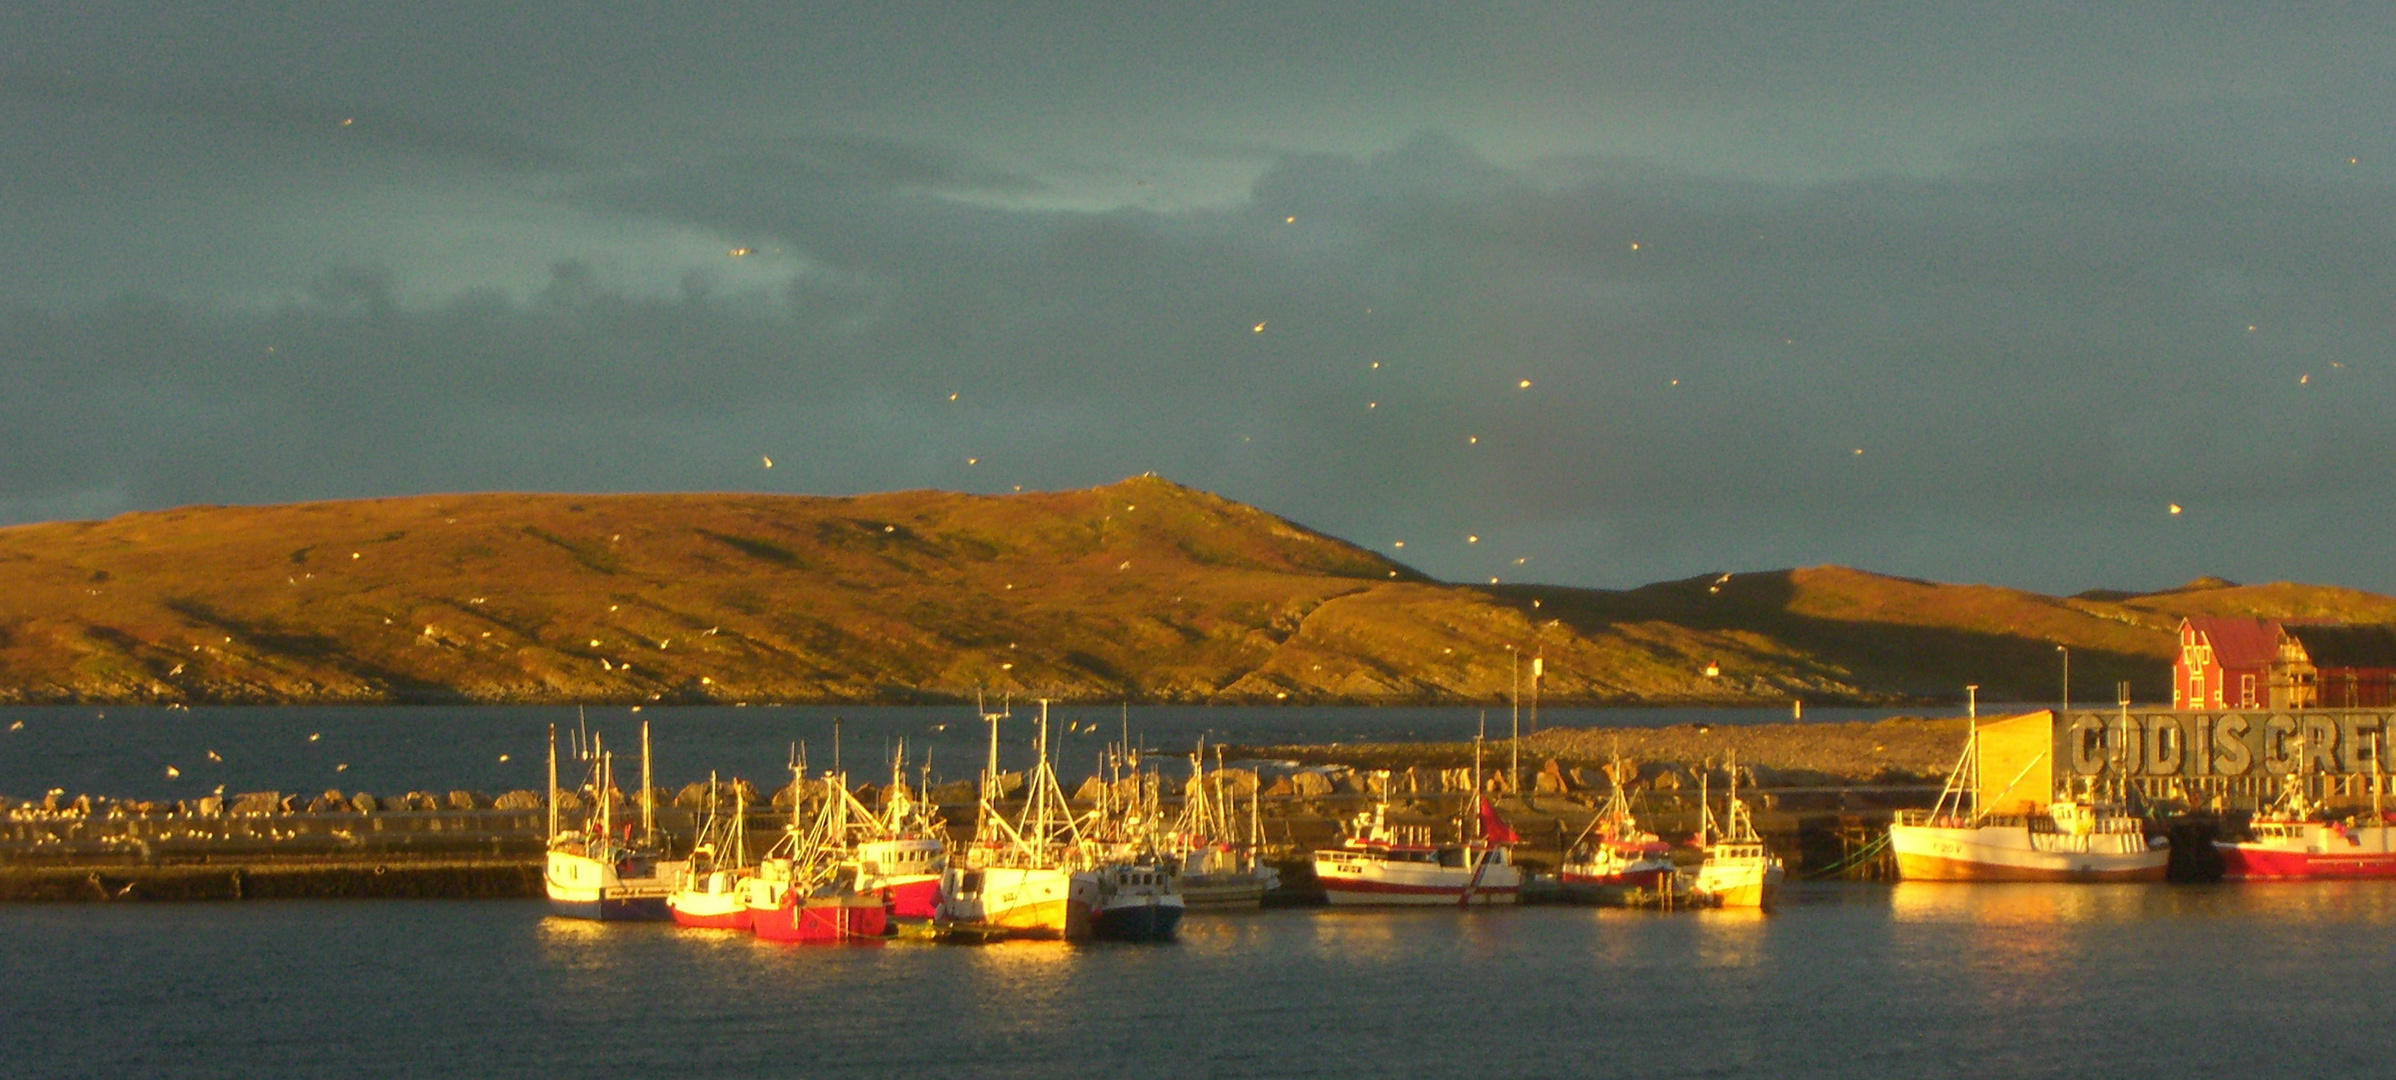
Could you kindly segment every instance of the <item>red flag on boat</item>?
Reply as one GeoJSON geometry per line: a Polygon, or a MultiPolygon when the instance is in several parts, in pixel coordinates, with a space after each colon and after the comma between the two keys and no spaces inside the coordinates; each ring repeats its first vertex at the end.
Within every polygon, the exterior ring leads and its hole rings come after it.
{"type": "Polygon", "coordinates": [[[1501,844],[1520,843],[1520,837],[1496,812],[1493,805],[1483,798],[1479,803],[1479,813],[1482,830],[1486,839],[1492,843],[1501,844]]]}

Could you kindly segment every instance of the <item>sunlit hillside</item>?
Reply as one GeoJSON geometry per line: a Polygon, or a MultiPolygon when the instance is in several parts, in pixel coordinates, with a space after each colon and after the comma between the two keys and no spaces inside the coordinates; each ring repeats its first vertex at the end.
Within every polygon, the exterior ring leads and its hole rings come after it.
{"type": "Polygon", "coordinates": [[[2057,689],[2057,642],[2071,645],[2077,693],[2094,698],[2129,678],[2147,699],[2161,693],[2175,619],[2196,612],[2396,619],[2396,598],[2302,585],[2192,587],[2167,593],[2057,598],[1993,587],[1940,585],[1835,568],[1700,577],[1625,591],[1444,584],[1368,551],[1213,495],[1146,476],[1088,490],[996,496],[916,492],[837,498],[742,495],[457,495],[261,507],[200,507],[0,530],[0,699],[19,701],[895,702],[1006,694],[1097,700],[1353,703],[1502,700],[1515,682],[1512,647],[1544,657],[1543,699],[1558,703],[1825,703],[1955,696],[1977,682],[1984,699],[2045,698],[2057,689]]]}

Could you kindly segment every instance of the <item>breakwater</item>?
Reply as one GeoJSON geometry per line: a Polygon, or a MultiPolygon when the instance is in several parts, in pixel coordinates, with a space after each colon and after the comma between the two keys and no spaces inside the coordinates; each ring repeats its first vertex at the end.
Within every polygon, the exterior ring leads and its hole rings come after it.
{"type": "MultiPolygon", "coordinates": [[[[540,896],[547,810],[535,802],[456,791],[439,796],[401,797],[365,810],[327,795],[199,804],[135,803],[85,797],[8,806],[0,817],[0,900],[93,902],[344,897],[496,898],[540,896]]],[[[1835,865],[1884,826],[1893,809],[1925,805],[1935,790],[1902,786],[1772,788],[1753,792],[1759,831],[1791,860],[1793,872],[1835,865]]],[[[1344,821],[1374,801],[1354,772],[1322,770],[1268,784],[1256,808],[1267,845],[1285,868],[1289,903],[1313,899],[1309,851],[1337,842],[1344,821]]],[[[1564,846],[1588,823],[1600,792],[1575,791],[1499,797],[1497,804],[1524,839],[1517,859],[1533,871],[1554,867],[1564,846]]],[[[1392,821],[1447,828],[1467,796],[1458,792],[1418,791],[1393,794],[1392,821]]],[[[1643,820],[1670,839],[1696,830],[1698,810],[1694,791],[1648,798],[1643,820]]],[[[671,851],[687,844],[705,815],[703,806],[660,790],[656,822],[671,851]]],[[[792,818],[787,788],[766,799],[750,819],[753,850],[770,845],[792,818]]],[[[956,840],[969,836],[977,807],[955,802],[942,809],[956,840]]]]}

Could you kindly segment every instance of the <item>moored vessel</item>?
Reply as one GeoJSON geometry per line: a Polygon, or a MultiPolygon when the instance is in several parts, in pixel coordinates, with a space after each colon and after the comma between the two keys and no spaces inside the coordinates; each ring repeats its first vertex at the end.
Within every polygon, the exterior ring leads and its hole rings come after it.
{"type": "Polygon", "coordinates": [[[619,835],[614,823],[612,757],[595,734],[589,750],[592,803],[580,828],[561,829],[554,726],[549,734],[549,772],[548,841],[544,867],[544,890],[552,913],[567,917],[605,921],[659,921],[669,917],[666,900],[683,865],[662,858],[656,844],[653,799],[649,782],[648,726],[642,723],[642,774],[640,840],[635,843],[630,822],[619,835]]]}
{"type": "Polygon", "coordinates": [[[709,782],[709,816],[667,899],[667,906],[676,924],[696,928],[751,930],[751,921],[741,884],[756,872],[746,856],[746,790],[737,779],[734,785],[735,810],[729,818],[716,817],[719,797],[714,775],[709,782]]]}
{"type": "Polygon", "coordinates": [[[1204,747],[1191,756],[1191,775],[1185,786],[1182,813],[1160,844],[1162,859],[1185,906],[1193,908],[1260,907],[1266,893],[1280,886],[1279,872],[1263,861],[1260,792],[1251,784],[1249,810],[1242,829],[1233,793],[1227,790],[1218,747],[1216,769],[1211,780],[1203,772],[1204,747]]]}
{"type": "Polygon", "coordinates": [[[1626,768],[1618,755],[1608,771],[1614,788],[1607,803],[1566,850],[1557,872],[1560,887],[1569,898],[1586,902],[1615,902],[1643,892],[1664,896],[1674,889],[1676,874],[1670,846],[1657,835],[1638,826],[1626,794],[1626,768]]]}
{"type": "Polygon", "coordinates": [[[2271,807],[2252,818],[2242,839],[2215,841],[2225,881],[2382,878],[2396,877],[2396,831],[2385,809],[2374,746],[2373,803],[2369,816],[2338,820],[2307,794],[2308,778],[2300,771],[2284,776],[2282,794],[2271,807]]]}
{"type": "Polygon", "coordinates": [[[942,875],[941,895],[932,927],[946,939],[1050,938],[1075,939],[1088,937],[1098,892],[1097,875],[1081,864],[1081,833],[1064,797],[1047,754],[1047,701],[1042,702],[1036,758],[1018,821],[1009,822],[996,810],[998,725],[1004,714],[983,713],[991,728],[989,757],[983,776],[980,809],[975,838],[966,851],[950,859],[942,875]]]}
{"type": "Polygon", "coordinates": [[[1888,839],[1900,879],[1923,881],[2161,881],[2165,875],[2170,852],[2160,839],[2149,839],[2145,819],[2096,802],[2093,796],[2056,798],[2050,758],[2052,715],[2043,711],[1982,724],[1975,720],[1965,748],[1936,805],[1929,811],[1901,811],[1889,828],[1888,839]],[[1998,746],[2001,763],[2022,762],[2001,785],[1991,785],[1982,765],[1989,745],[1998,746]]]}
{"type": "Polygon", "coordinates": [[[1335,905],[1500,905],[1517,903],[1523,879],[1506,846],[1520,840],[1484,797],[1480,766],[1480,741],[1476,738],[1472,793],[1457,821],[1459,838],[1454,844],[1434,844],[1428,825],[1392,825],[1388,819],[1389,773],[1374,774],[1377,802],[1357,815],[1339,845],[1314,852],[1314,870],[1328,901],[1335,905]]]}
{"type": "Polygon", "coordinates": [[[1706,798],[1704,772],[1700,774],[1701,823],[1699,839],[1705,854],[1689,886],[1689,897],[1697,903],[1723,907],[1764,908],[1772,907],[1785,874],[1782,860],[1771,852],[1755,829],[1747,806],[1737,795],[1738,769],[1734,759],[1729,765],[1730,787],[1723,818],[1716,819],[1706,798]]]}
{"type": "MultiPolygon", "coordinates": [[[[814,821],[803,829],[795,821],[743,886],[743,899],[754,933],[767,940],[826,943],[881,938],[892,929],[884,897],[860,886],[858,867],[851,857],[852,832],[859,816],[871,819],[847,788],[846,773],[831,770],[823,775],[824,797],[814,821]]],[[[794,816],[806,788],[797,778],[803,770],[794,767],[794,816]]]]}

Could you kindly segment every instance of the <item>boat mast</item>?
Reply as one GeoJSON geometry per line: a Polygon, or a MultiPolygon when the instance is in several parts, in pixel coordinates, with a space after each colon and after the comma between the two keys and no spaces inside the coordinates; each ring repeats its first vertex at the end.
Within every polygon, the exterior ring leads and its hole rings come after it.
{"type": "Polygon", "coordinates": [[[746,866],[745,841],[746,834],[745,813],[745,786],[736,778],[733,788],[735,794],[736,808],[732,827],[734,852],[733,867],[746,866]]]}
{"type": "Polygon", "coordinates": [[[977,823],[977,837],[986,836],[992,819],[996,816],[994,804],[998,782],[998,747],[1000,714],[989,713],[981,695],[977,691],[977,708],[981,713],[981,717],[989,726],[988,756],[982,783],[982,796],[977,823]]]}
{"type": "Polygon", "coordinates": [[[1520,682],[1521,657],[1519,649],[1509,649],[1513,662],[1511,705],[1509,788],[1519,797],[1520,793],[1519,741],[1521,722],[1521,695],[1520,682]]]}
{"type": "Polygon", "coordinates": [[[612,774],[612,759],[603,748],[603,740],[595,732],[592,737],[591,752],[594,758],[598,782],[597,799],[600,809],[599,816],[601,838],[612,838],[612,795],[613,791],[612,774]]]}
{"type": "MultiPolygon", "coordinates": [[[[1485,784],[1483,776],[1483,746],[1486,728],[1486,710],[1482,714],[1480,727],[1474,742],[1473,795],[1467,806],[1466,821],[1462,830],[1467,845],[1479,838],[1479,815],[1485,784]]],[[[1386,803],[1386,792],[1382,800],[1386,803]]]]}
{"type": "Polygon", "coordinates": [[[559,817],[556,739],[556,727],[553,723],[548,726],[547,751],[547,842],[554,847],[558,832],[559,817]]]}
{"type": "Polygon", "coordinates": [[[655,848],[654,803],[651,767],[649,723],[645,719],[641,726],[642,749],[641,764],[642,786],[641,802],[643,841],[645,847],[655,848]]]}

